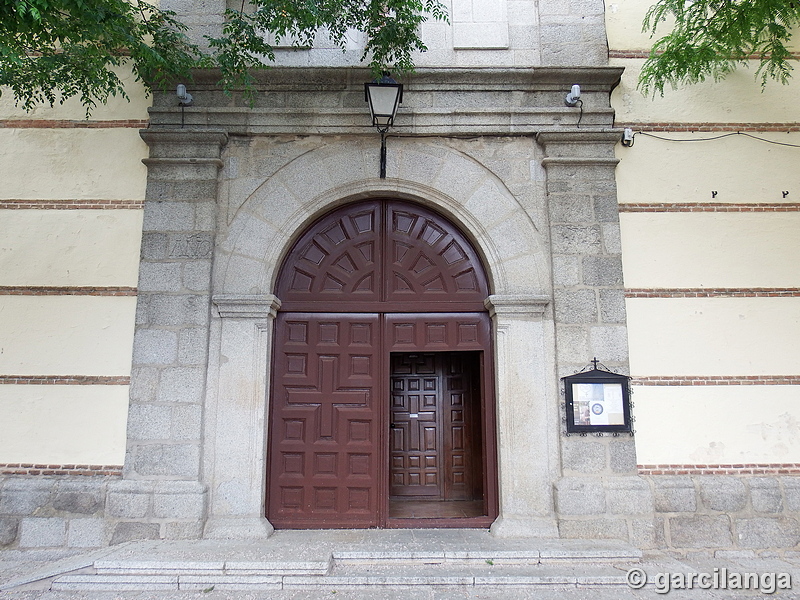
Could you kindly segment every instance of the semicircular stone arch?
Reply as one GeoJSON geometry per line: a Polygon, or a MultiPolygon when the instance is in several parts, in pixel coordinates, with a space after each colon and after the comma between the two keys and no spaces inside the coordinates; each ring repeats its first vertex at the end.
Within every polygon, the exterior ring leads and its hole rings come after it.
{"type": "Polygon", "coordinates": [[[364,140],[331,143],[301,155],[278,170],[251,193],[234,214],[226,230],[218,239],[214,287],[217,294],[266,294],[275,291],[279,269],[302,232],[321,216],[339,205],[368,198],[387,197],[409,200],[430,208],[448,218],[464,233],[480,255],[492,294],[547,294],[549,290],[548,261],[544,238],[514,196],[494,173],[474,159],[452,148],[418,141],[395,139],[389,157],[389,172],[398,174],[396,178],[382,180],[376,177],[377,156],[374,144],[364,140]]]}

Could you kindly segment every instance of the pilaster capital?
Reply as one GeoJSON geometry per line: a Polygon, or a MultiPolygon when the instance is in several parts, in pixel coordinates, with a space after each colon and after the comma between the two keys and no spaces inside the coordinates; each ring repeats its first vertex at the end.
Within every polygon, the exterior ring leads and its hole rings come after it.
{"type": "Polygon", "coordinates": [[[155,159],[185,162],[196,161],[201,161],[205,159],[219,160],[221,148],[227,144],[228,135],[224,130],[202,129],[181,129],[165,128],[140,130],[140,136],[150,148],[150,160],[155,159]]]}
{"type": "Polygon", "coordinates": [[[256,295],[221,294],[212,296],[212,302],[216,306],[220,317],[227,318],[270,319],[274,319],[282,302],[274,295],[270,294],[256,295]]]}
{"type": "Polygon", "coordinates": [[[492,295],[487,298],[484,303],[491,317],[514,318],[541,319],[545,310],[551,301],[550,297],[545,295],[511,294],[509,295],[492,295]]]}

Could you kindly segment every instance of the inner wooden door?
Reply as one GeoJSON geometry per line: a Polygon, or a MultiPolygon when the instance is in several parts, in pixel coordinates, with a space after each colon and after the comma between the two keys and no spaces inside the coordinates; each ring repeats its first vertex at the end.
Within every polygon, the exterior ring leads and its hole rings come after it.
{"type": "Polygon", "coordinates": [[[480,391],[478,383],[479,355],[473,352],[436,352],[432,353],[395,353],[391,354],[390,401],[390,496],[395,499],[452,501],[482,499],[479,468],[482,463],[479,418],[480,391]]]}

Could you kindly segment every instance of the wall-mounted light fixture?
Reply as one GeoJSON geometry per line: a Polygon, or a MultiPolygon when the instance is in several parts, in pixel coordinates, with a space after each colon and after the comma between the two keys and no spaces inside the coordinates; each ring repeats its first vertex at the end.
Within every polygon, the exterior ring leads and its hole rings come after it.
{"type": "Polygon", "coordinates": [[[599,360],[593,359],[593,369],[562,378],[565,386],[566,432],[578,434],[608,432],[618,435],[623,432],[630,433],[632,429],[631,422],[629,377],[597,368],[599,360]]]}
{"type": "Polygon", "coordinates": [[[580,100],[581,94],[580,85],[576,84],[572,86],[571,91],[567,95],[565,99],[565,104],[568,106],[573,107],[577,105],[580,100]]]}
{"type": "Polygon", "coordinates": [[[193,97],[187,90],[185,84],[178,84],[176,90],[176,94],[178,98],[181,109],[181,128],[184,128],[185,118],[184,111],[185,107],[190,106],[193,101],[193,97]]]}
{"type": "Polygon", "coordinates": [[[186,86],[183,84],[177,84],[176,94],[178,98],[180,106],[190,106],[193,101],[193,96],[187,92],[186,86]]]}
{"type": "Polygon", "coordinates": [[[382,77],[365,84],[365,99],[369,104],[372,122],[381,135],[380,178],[384,179],[386,175],[386,145],[385,141],[387,130],[392,126],[399,105],[402,101],[403,86],[390,77],[389,72],[384,72],[382,77]]]}

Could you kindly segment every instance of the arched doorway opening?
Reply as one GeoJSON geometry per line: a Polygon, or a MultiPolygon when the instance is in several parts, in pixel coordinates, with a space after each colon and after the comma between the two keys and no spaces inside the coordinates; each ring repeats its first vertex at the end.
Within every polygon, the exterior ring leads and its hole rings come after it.
{"type": "Polygon", "coordinates": [[[489,294],[488,280],[479,255],[457,226],[438,213],[410,202],[384,199],[348,204],[325,215],[305,230],[285,258],[276,283],[276,293],[282,304],[276,322],[270,409],[266,507],[268,520],[277,528],[454,527],[488,527],[497,516],[497,470],[491,325],[484,303],[489,294]]]}

